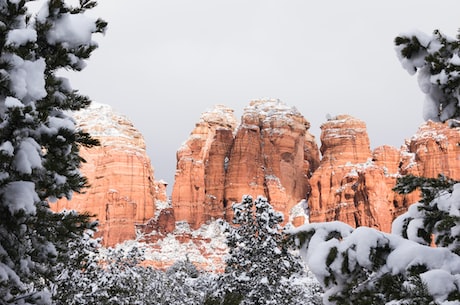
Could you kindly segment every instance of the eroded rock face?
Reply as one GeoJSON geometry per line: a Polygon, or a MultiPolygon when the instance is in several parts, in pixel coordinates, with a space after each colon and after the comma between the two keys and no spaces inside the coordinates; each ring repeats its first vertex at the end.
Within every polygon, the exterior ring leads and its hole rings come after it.
{"type": "MultiPolygon", "coordinates": [[[[350,116],[342,115],[328,121],[321,126],[321,150],[323,157],[319,167],[313,174],[310,180],[313,189],[308,199],[310,211],[310,222],[317,222],[339,220],[355,226],[377,226],[382,222],[374,218],[383,215],[375,213],[373,208],[369,203],[369,195],[374,193],[378,190],[384,189],[385,182],[383,170],[372,162],[372,157],[366,127],[364,122],[350,116]]],[[[386,210],[387,204],[379,210],[386,210]]],[[[381,206],[380,202],[377,207],[381,206]]]]}
{"type": "Polygon", "coordinates": [[[422,125],[414,136],[407,140],[403,149],[404,156],[401,161],[401,174],[412,174],[417,176],[432,177],[436,177],[441,174],[454,179],[460,179],[460,127],[453,128],[449,127],[447,123],[441,123],[429,121],[422,125]]]}
{"type": "Polygon", "coordinates": [[[245,108],[240,125],[235,136],[234,144],[231,150],[225,182],[225,203],[227,210],[226,217],[232,219],[231,205],[236,202],[240,202],[244,194],[250,195],[255,198],[260,195],[265,196],[276,210],[283,212],[286,216],[290,215],[290,210],[306,196],[310,190],[308,179],[319,163],[319,152],[314,138],[308,131],[310,124],[295,108],[288,106],[277,100],[259,100],[251,102],[249,106],[245,108]]]}
{"type": "Polygon", "coordinates": [[[395,217],[407,210],[408,206],[419,199],[418,193],[402,196],[392,191],[399,176],[409,174],[431,177],[441,174],[460,180],[460,130],[441,123],[427,122],[399,149],[389,146],[378,147],[371,151],[365,123],[351,116],[341,115],[322,124],[321,145],[322,160],[314,137],[308,132],[309,124],[299,112],[277,100],[252,101],[245,109],[239,124],[235,118],[232,110],[224,106],[217,106],[212,110],[204,113],[189,138],[177,152],[178,162],[172,196],[172,206],[168,203],[165,181],[155,181],[150,161],[145,152],[145,144],[142,136],[125,117],[116,114],[106,105],[96,105],[75,115],[78,125],[101,141],[101,147],[82,148],[81,156],[88,161],[82,167],[83,174],[88,177],[91,187],[83,194],[75,194],[72,201],[61,200],[51,206],[56,210],[73,209],[94,213],[100,224],[98,233],[106,246],[136,238],[136,229],[144,234],[147,242],[156,243],[176,232],[176,221],[186,221],[194,230],[216,218],[232,219],[231,204],[240,201],[243,195],[266,196],[275,209],[283,212],[287,221],[299,226],[307,220],[304,211],[308,205],[311,222],[339,220],[354,226],[369,226],[388,232],[395,217]]]}
{"type": "Polygon", "coordinates": [[[370,145],[365,122],[348,115],[340,115],[332,119],[329,120],[321,126],[321,134],[320,138],[321,142],[321,153],[322,155],[321,164],[342,165],[349,163],[365,163],[371,154],[370,145]]]}
{"type": "Polygon", "coordinates": [[[120,242],[135,238],[135,225],[143,223],[154,217],[156,209],[155,201],[163,201],[167,198],[165,190],[166,186],[164,182],[155,181],[149,157],[146,155],[144,139],[138,130],[124,117],[117,114],[107,105],[96,104],[88,109],[77,112],[74,116],[79,126],[101,142],[101,146],[81,149],[81,155],[87,162],[83,164],[81,171],[88,179],[91,186],[82,194],[74,194],[71,201],[63,199],[51,205],[54,210],[73,209],[81,212],[87,211],[95,215],[99,222],[98,235],[103,237],[103,245],[112,246],[120,242]]]}
{"type": "Polygon", "coordinates": [[[454,179],[460,179],[459,163],[460,157],[460,132],[459,128],[449,128],[446,124],[429,122],[422,125],[416,135],[409,140],[399,150],[393,147],[387,146],[378,147],[371,152],[369,146],[369,141],[364,122],[358,120],[349,116],[340,116],[323,124],[321,137],[322,143],[321,149],[323,156],[319,167],[314,173],[310,180],[312,191],[308,199],[310,211],[310,221],[317,222],[339,220],[354,226],[370,226],[386,232],[391,231],[391,224],[395,217],[406,211],[409,205],[417,201],[419,197],[417,193],[402,196],[395,193],[393,189],[399,176],[409,174],[428,177],[435,177],[441,173],[454,179]]]}
{"type": "Polygon", "coordinates": [[[288,215],[291,208],[305,197],[309,191],[308,178],[319,164],[319,152],[313,136],[308,132],[309,124],[298,111],[277,100],[253,100],[245,110],[238,128],[231,110],[220,106],[213,110],[204,114],[186,142],[177,153],[177,167],[172,199],[176,219],[188,221],[194,229],[212,218],[223,218],[231,221],[232,215],[231,205],[235,202],[240,202],[243,195],[266,196],[274,207],[288,215]]]}
{"type": "Polygon", "coordinates": [[[172,202],[176,219],[187,221],[193,228],[197,228],[202,224],[213,218],[222,218],[224,211],[224,187],[226,166],[233,141],[233,133],[236,127],[237,123],[233,110],[218,104],[215,108],[203,114],[188,139],[177,152],[177,164],[172,195],[172,202]]]}

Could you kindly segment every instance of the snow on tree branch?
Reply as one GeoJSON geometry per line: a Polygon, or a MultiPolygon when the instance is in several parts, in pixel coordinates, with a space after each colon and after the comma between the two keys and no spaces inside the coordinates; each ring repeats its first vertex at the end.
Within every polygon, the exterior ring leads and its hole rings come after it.
{"type": "Polygon", "coordinates": [[[446,36],[436,29],[431,36],[420,32],[414,32],[401,35],[395,38],[395,42],[397,55],[403,67],[412,75],[418,72],[418,81],[421,91],[426,94],[423,110],[423,116],[425,120],[430,120],[443,122],[448,121],[454,126],[460,126],[460,58],[459,54],[460,50],[460,36],[455,39],[446,36]]]}
{"type": "Polygon", "coordinates": [[[64,217],[49,210],[47,199],[71,197],[73,191],[79,191],[86,186],[86,179],[80,175],[79,168],[82,160],[79,155],[79,146],[97,144],[87,133],[75,129],[75,123],[66,111],[79,109],[89,106],[90,100],[73,89],[68,80],[55,74],[61,69],[81,70],[97,45],[92,38],[95,33],[103,33],[106,26],[105,22],[88,18],[84,13],[89,8],[94,7],[96,2],[83,0],[75,8],[60,0],[49,0],[35,17],[28,12],[27,0],[2,0],[0,4],[0,304],[48,304],[52,303],[50,286],[56,271],[57,260],[66,255],[67,242],[80,234],[88,224],[88,216],[70,218],[79,224],[64,229],[64,217]]]}
{"type": "Polygon", "coordinates": [[[403,180],[408,186],[400,185],[400,189],[414,190],[416,185],[425,189],[424,200],[411,206],[408,212],[397,218],[393,224],[393,234],[384,233],[368,227],[361,227],[354,229],[345,224],[338,222],[308,224],[290,231],[295,236],[303,258],[325,289],[324,300],[325,304],[390,304],[413,304],[422,300],[425,305],[432,301],[436,304],[453,304],[460,299],[460,257],[458,253],[460,237],[460,184],[441,177],[437,179],[416,178],[403,180]],[[429,242],[433,233],[438,247],[431,247],[429,242]],[[429,190],[429,184],[433,189],[429,190]]]}

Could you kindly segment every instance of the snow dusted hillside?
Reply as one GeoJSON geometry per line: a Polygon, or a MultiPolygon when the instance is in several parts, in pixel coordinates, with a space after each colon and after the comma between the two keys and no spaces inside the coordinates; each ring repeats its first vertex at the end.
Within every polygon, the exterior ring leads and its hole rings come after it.
{"type": "MultiPolygon", "coordinates": [[[[187,222],[177,222],[175,231],[168,234],[164,237],[153,243],[146,243],[141,241],[147,237],[140,235],[135,243],[145,249],[145,258],[148,264],[163,268],[170,266],[176,261],[185,260],[189,260],[201,269],[209,271],[221,271],[225,268],[224,258],[227,252],[227,247],[225,238],[220,225],[217,221],[202,225],[198,230],[192,230],[187,222]]],[[[118,246],[127,247],[132,246],[133,241],[129,241],[118,246]]]]}

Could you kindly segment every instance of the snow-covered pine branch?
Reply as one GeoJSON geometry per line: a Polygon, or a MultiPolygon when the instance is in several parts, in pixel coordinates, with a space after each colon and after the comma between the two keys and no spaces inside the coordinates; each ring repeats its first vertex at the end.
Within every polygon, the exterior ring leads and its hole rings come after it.
{"type": "Polygon", "coordinates": [[[289,236],[285,234],[282,225],[283,217],[282,213],[275,211],[266,198],[260,196],[254,201],[251,196],[243,196],[242,202],[233,205],[234,216],[233,221],[234,226],[225,224],[229,254],[226,260],[226,267],[225,272],[219,279],[218,286],[213,296],[204,304],[239,304],[243,305],[260,304],[297,304],[303,302],[310,302],[314,304],[318,299],[319,287],[313,285],[307,289],[300,279],[305,276],[298,257],[294,256],[289,250],[289,236]],[[305,292],[311,293],[306,297],[305,292]]]}
{"type": "Polygon", "coordinates": [[[423,108],[423,116],[425,120],[430,120],[442,122],[449,121],[451,125],[458,126],[460,118],[460,35],[455,39],[445,35],[436,29],[431,36],[418,31],[409,33],[402,34],[395,39],[396,51],[399,59],[403,67],[412,75],[418,72],[418,81],[420,88],[425,95],[425,100],[423,108]]]}
{"type": "Polygon", "coordinates": [[[460,239],[460,184],[444,178],[430,179],[415,177],[411,179],[403,179],[396,189],[411,191],[418,187],[425,189],[421,194],[425,196],[420,202],[411,206],[408,212],[398,217],[393,224],[393,234],[384,233],[368,227],[353,228],[341,222],[319,223],[305,225],[290,231],[295,235],[303,257],[307,264],[325,289],[324,304],[453,304],[460,299],[460,257],[457,252],[460,239]],[[431,235],[435,237],[437,247],[430,246],[431,235]]]}
{"type": "Polygon", "coordinates": [[[56,263],[66,255],[67,243],[81,234],[84,229],[92,227],[87,215],[55,215],[48,208],[47,200],[64,197],[70,198],[73,191],[80,191],[86,184],[86,179],[80,175],[79,168],[82,161],[79,155],[79,145],[91,145],[98,144],[88,134],[76,129],[73,119],[68,115],[67,110],[79,110],[89,105],[90,100],[73,89],[68,80],[57,75],[60,69],[82,70],[86,61],[98,45],[92,39],[94,33],[103,33],[106,26],[104,21],[91,19],[84,14],[87,8],[93,7],[94,1],[80,1],[79,7],[71,7],[61,0],[48,0],[36,16],[28,13],[28,0],[2,0],[0,4],[0,303],[15,304],[51,304],[50,283],[54,280],[56,263]],[[76,223],[71,225],[68,221],[76,223]]]}

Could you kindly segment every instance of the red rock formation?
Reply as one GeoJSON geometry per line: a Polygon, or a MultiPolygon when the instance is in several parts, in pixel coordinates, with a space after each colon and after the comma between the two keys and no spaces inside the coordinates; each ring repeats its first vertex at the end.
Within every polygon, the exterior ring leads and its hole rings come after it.
{"type": "Polygon", "coordinates": [[[63,199],[52,205],[53,210],[74,209],[81,212],[86,211],[96,215],[99,222],[98,236],[102,236],[104,245],[111,246],[123,241],[135,238],[135,225],[143,223],[155,216],[155,200],[165,200],[166,196],[164,182],[155,182],[150,160],[146,154],[144,141],[142,136],[126,118],[113,112],[109,106],[96,104],[90,108],[76,113],[75,118],[80,127],[100,141],[101,145],[97,147],[81,149],[81,156],[88,162],[83,164],[81,171],[88,179],[91,186],[82,194],[74,194],[71,202],[63,199]]]}
{"type": "Polygon", "coordinates": [[[401,158],[401,154],[400,150],[391,146],[386,145],[375,148],[372,153],[372,160],[376,166],[382,168],[387,175],[398,175],[400,172],[400,167],[399,169],[401,158]]]}
{"type": "Polygon", "coordinates": [[[394,218],[407,210],[408,206],[420,199],[417,193],[401,196],[392,191],[398,177],[407,174],[430,177],[435,177],[441,173],[455,179],[460,179],[459,128],[450,128],[445,124],[429,122],[421,126],[419,131],[399,149],[388,146],[381,146],[371,151],[365,123],[348,115],[341,115],[321,125],[321,147],[322,159],[319,163],[318,150],[313,136],[308,133],[309,124],[300,113],[278,101],[266,100],[251,102],[242,115],[241,123],[232,139],[233,131],[226,122],[221,134],[206,125],[202,119],[186,144],[178,153],[178,167],[173,195],[173,204],[178,220],[187,220],[195,229],[209,219],[222,217],[231,221],[231,204],[241,200],[242,195],[265,196],[277,210],[281,211],[295,224],[303,223],[302,213],[294,212],[294,206],[308,196],[311,222],[339,220],[355,226],[369,226],[388,232],[394,218]]]}
{"type": "Polygon", "coordinates": [[[227,209],[227,219],[231,219],[231,203],[240,202],[243,195],[250,195],[254,197],[261,195],[266,197],[276,210],[281,211],[288,216],[292,208],[304,198],[310,190],[308,179],[319,163],[319,152],[314,138],[308,131],[310,124],[296,109],[288,106],[277,100],[263,100],[251,102],[244,112],[241,123],[236,134],[229,160],[225,186],[225,201],[227,209]]]}
{"type": "Polygon", "coordinates": [[[203,113],[200,120],[196,125],[189,138],[177,152],[177,165],[172,195],[172,202],[176,219],[188,221],[193,228],[197,228],[202,224],[214,218],[222,218],[224,211],[224,205],[223,201],[225,172],[230,149],[233,141],[233,133],[237,123],[232,110],[219,104],[213,110],[203,113]]]}
{"type": "MultiPolygon", "coordinates": [[[[88,149],[82,148],[81,154],[88,162],[81,168],[91,185],[85,194],[75,194],[72,201],[61,200],[52,205],[55,210],[74,209],[96,214],[100,222],[99,233],[104,239],[104,244],[110,246],[136,237],[136,229],[142,232],[146,242],[159,243],[172,232],[179,236],[177,240],[192,241],[194,236],[176,232],[176,221],[187,221],[193,230],[213,219],[219,218],[232,219],[231,204],[240,201],[243,195],[265,196],[277,210],[284,212],[286,219],[298,226],[305,221],[303,212],[308,200],[311,222],[340,220],[355,226],[368,226],[389,232],[392,220],[418,199],[418,195],[400,196],[392,191],[398,176],[409,174],[434,177],[441,173],[455,179],[460,179],[460,128],[449,128],[446,124],[428,122],[399,149],[387,145],[371,150],[364,122],[343,114],[321,125],[321,162],[315,139],[308,131],[310,125],[298,111],[276,100],[251,101],[244,111],[239,128],[231,110],[221,105],[203,114],[189,138],[177,152],[178,160],[171,208],[166,195],[166,182],[155,181],[142,136],[127,119],[114,113],[106,106],[98,105],[75,115],[78,125],[101,141],[101,146],[88,149]]],[[[207,238],[195,241],[202,245],[207,238]]]]}
{"type": "Polygon", "coordinates": [[[339,165],[344,165],[347,163],[365,163],[371,156],[370,146],[365,123],[362,121],[347,115],[340,115],[335,118],[328,121],[321,126],[321,152],[322,154],[321,165],[328,164],[336,166],[339,165]]]}
{"type": "MultiPolygon", "coordinates": [[[[323,156],[319,168],[315,171],[310,180],[312,190],[309,197],[310,221],[315,222],[338,220],[357,226],[361,225],[374,226],[373,214],[367,201],[367,189],[359,186],[366,185],[367,177],[363,174],[372,165],[372,158],[365,123],[350,116],[342,115],[328,121],[321,126],[321,151],[323,156]]],[[[381,180],[383,173],[379,173],[379,168],[375,168],[373,175],[378,175],[381,180]]]]}
{"type": "Polygon", "coordinates": [[[147,243],[140,246],[145,246],[146,261],[143,261],[145,265],[152,266],[159,269],[166,269],[172,265],[178,260],[183,260],[188,259],[201,270],[219,272],[223,272],[225,267],[224,257],[228,252],[225,236],[222,233],[222,229],[216,221],[203,224],[198,230],[191,230],[190,226],[185,222],[178,222],[174,230],[169,234],[157,238],[158,232],[154,231],[144,235],[141,241],[147,243]]]}
{"type": "Polygon", "coordinates": [[[276,100],[251,101],[244,112],[241,123],[235,134],[236,120],[228,114],[234,112],[221,106],[210,112],[204,114],[189,138],[177,153],[178,160],[175,181],[172,196],[172,202],[177,220],[185,220],[191,224],[192,228],[196,228],[206,221],[216,218],[232,219],[231,204],[240,201],[243,195],[266,196],[275,208],[288,214],[290,209],[305,197],[309,190],[308,178],[319,164],[319,153],[313,136],[308,132],[309,124],[298,111],[276,100]]]}
{"type": "Polygon", "coordinates": [[[416,134],[406,142],[404,149],[404,155],[402,159],[401,170],[401,175],[412,174],[417,176],[432,177],[436,177],[440,174],[456,179],[460,179],[460,128],[450,128],[447,123],[440,123],[429,121],[420,127],[416,134]]]}
{"type": "Polygon", "coordinates": [[[171,208],[165,208],[158,211],[158,215],[155,217],[150,219],[147,223],[143,224],[138,224],[136,227],[141,231],[144,236],[143,241],[151,243],[151,242],[155,242],[162,238],[168,234],[174,231],[175,227],[175,222],[176,222],[173,209],[171,208]]]}
{"type": "Polygon", "coordinates": [[[378,147],[371,153],[369,147],[369,142],[364,123],[349,116],[340,116],[323,124],[321,137],[323,158],[318,169],[314,173],[310,180],[312,191],[309,198],[310,220],[314,222],[338,220],[343,221],[353,226],[370,226],[387,232],[391,231],[391,224],[394,218],[407,210],[408,206],[420,199],[416,193],[402,196],[393,192],[397,177],[408,174],[430,177],[435,177],[441,173],[455,179],[460,179],[460,150],[458,144],[460,140],[460,128],[449,128],[446,124],[429,122],[421,126],[417,134],[413,137],[399,150],[389,146],[378,147]]]}

